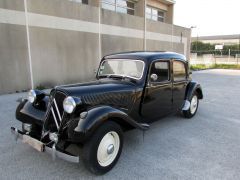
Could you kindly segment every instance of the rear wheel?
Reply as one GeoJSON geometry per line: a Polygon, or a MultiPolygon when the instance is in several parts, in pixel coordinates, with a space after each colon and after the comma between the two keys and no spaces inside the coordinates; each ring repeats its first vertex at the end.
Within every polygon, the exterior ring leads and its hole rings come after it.
{"type": "Polygon", "coordinates": [[[199,101],[198,94],[195,92],[191,98],[190,104],[190,108],[187,110],[183,110],[183,113],[184,117],[189,118],[193,117],[196,113],[198,108],[199,101]]]}
{"type": "Polygon", "coordinates": [[[103,124],[98,128],[94,134],[83,147],[83,159],[84,163],[88,169],[89,170],[93,173],[96,174],[103,174],[111,170],[117,162],[120,156],[122,150],[123,140],[123,133],[121,128],[117,123],[109,121],[103,124]]]}

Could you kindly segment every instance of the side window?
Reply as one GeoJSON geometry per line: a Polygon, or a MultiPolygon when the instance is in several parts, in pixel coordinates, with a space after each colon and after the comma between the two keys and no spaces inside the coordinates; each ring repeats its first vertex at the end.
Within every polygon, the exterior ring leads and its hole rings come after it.
{"type": "Polygon", "coordinates": [[[174,81],[179,81],[186,80],[186,70],[185,66],[183,62],[175,61],[173,61],[173,75],[174,81]]]}
{"type": "Polygon", "coordinates": [[[160,82],[169,81],[169,76],[170,78],[169,73],[170,75],[169,70],[169,62],[163,61],[162,62],[158,61],[159,62],[154,62],[151,67],[150,74],[150,81],[153,82],[160,82]]]}

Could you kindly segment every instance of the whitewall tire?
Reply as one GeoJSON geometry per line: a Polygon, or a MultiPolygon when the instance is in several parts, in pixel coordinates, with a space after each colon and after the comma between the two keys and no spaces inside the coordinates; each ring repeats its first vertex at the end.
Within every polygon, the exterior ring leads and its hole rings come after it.
{"type": "Polygon", "coordinates": [[[192,96],[190,102],[190,106],[188,110],[184,110],[182,111],[184,116],[184,117],[188,118],[192,118],[196,113],[198,109],[199,101],[198,94],[195,92],[192,96]]]}
{"type": "Polygon", "coordinates": [[[110,121],[101,125],[94,133],[92,137],[88,140],[86,144],[84,144],[83,151],[83,157],[84,163],[88,169],[89,170],[93,173],[96,174],[104,174],[106,173],[114,167],[118,160],[120,156],[122,150],[123,142],[123,133],[121,127],[117,123],[110,121]]]}

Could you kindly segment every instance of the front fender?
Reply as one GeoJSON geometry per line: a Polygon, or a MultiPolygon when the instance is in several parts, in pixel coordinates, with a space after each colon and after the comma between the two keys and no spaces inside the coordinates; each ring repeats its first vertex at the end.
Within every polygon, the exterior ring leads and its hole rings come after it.
{"type": "Polygon", "coordinates": [[[36,124],[41,125],[43,124],[43,121],[45,116],[47,104],[49,100],[48,96],[47,98],[46,96],[38,105],[34,105],[27,100],[25,99],[22,100],[18,106],[15,113],[16,119],[24,123],[36,124]]]}
{"type": "Polygon", "coordinates": [[[83,119],[79,118],[77,125],[74,129],[70,128],[69,136],[71,136],[75,134],[80,134],[85,136],[84,139],[90,137],[95,130],[102,124],[107,121],[112,120],[118,120],[117,123],[122,124],[126,124],[134,128],[137,128],[142,130],[146,130],[148,129],[148,125],[138,123],[130,117],[124,112],[118,109],[108,106],[98,106],[87,111],[87,116],[83,119]]]}
{"type": "Polygon", "coordinates": [[[200,84],[194,81],[191,81],[187,86],[185,96],[185,100],[186,100],[190,101],[192,96],[195,92],[195,90],[198,94],[198,98],[200,99],[203,99],[203,94],[202,89],[200,84]]]}

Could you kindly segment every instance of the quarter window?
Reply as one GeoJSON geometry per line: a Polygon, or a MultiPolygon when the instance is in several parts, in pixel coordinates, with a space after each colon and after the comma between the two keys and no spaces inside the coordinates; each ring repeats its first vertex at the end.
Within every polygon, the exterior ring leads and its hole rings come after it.
{"type": "Polygon", "coordinates": [[[151,79],[152,82],[160,82],[169,81],[169,62],[161,62],[157,61],[159,62],[154,62],[151,67],[150,74],[150,76],[154,74],[157,75],[156,78],[157,76],[157,80],[153,80],[151,79]]]}
{"type": "Polygon", "coordinates": [[[151,19],[155,21],[157,21],[164,22],[165,20],[165,12],[162,10],[154,8],[148,6],[147,8],[146,6],[146,17],[147,19],[151,19]]]}
{"type": "Polygon", "coordinates": [[[173,63],[173,71],[174,81],[179,81],[186,80],[186,70],[185,66],[183,62],[175,61],[173,63]]]}
{"type": "Polygon", "coordinates": [[[103,9],[105,9],[113,11],[122,13],[127,14],[134,15],[135,8],[135,4],[134,1],[128,0],[102,0],[101,3],[103,9]]]}

